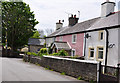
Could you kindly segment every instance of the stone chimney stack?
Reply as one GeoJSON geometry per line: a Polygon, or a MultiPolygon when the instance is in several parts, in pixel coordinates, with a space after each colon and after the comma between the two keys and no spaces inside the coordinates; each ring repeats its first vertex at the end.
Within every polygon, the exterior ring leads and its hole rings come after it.
{"type": "Polygon", "coordinates": [[[108,1],[110,0],[106,0],[106,2],[102,3],[101,6],[101,17],[105,17],[106,16],[112,12],[114,12],[115,7],[115,3],[113,2],[108,1]]]}
{"type": "Polygon", "coordinates": [[[59,22],[56,23],[56,30],[58,30],[63,27],[63,22],[62,24],[60,19],[59,22]]]}
{"type": "Polygon", "coordinates": [[[74,18],[72,14],[70,18],[69,16],[69,26],[73,26],[77,23],[78,23],[79,18],[76,17],[76,15],[74,15],[74,18]]]}

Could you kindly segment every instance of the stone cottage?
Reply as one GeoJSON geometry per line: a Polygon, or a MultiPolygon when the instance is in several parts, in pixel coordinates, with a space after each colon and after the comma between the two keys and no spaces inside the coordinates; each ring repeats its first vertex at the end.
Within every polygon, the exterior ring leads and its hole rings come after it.
{"type": "Polygon", "coordinates": [[[29,52],[33,52],[37,53],[41,48],[44,48],[45,39],[41,39],[33,38],[29,38],[28,43],[28,48],[29,52]]]}

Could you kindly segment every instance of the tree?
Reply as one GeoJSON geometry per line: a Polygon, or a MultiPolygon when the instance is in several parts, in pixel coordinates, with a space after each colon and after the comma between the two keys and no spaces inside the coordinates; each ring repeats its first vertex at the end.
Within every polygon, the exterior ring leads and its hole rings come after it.
{"type": "Polygon", "coordinates": [[[45,31],[47,35],[47,36],[54,32],[54,30],[52,29],[45,29],[45,31]]]}
{"type": "Polygon", "coordinates": [[[39,35],[40,33],[40,38],[45,38],[46,34],[45,36],[45,31],[40,29],[38,29],[39,35]]]}
{"type": "Polygon", "coordinates": [[[31,37],[34,38],[40,38],[40,35],[38,31],[36,30],[33,36],[31,37]]]}
{"type": "Polygon", "coordinates": [[[36,29],[34,28],[37,23],[38,25],[38,21],[36,21],[34,13],[30,11],[30,9],[29,5],[25,4],[27,3],[21,2],[2,2],[2,27],[3,25],[2,32],[2,42],[5,43],[6,38],[7,40],[8,46],[12,48],[11,49],[12,52],[18,50],[16,49],[22,46],[23,46],[28,43],[28,39],[32,36],[33,36],[34,33],[36,29]]]}

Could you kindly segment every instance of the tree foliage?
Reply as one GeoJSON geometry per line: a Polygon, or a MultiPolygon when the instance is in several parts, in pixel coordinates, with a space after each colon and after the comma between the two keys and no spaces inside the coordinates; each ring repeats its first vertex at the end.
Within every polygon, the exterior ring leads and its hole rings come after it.
{"type": "Polygon", "coordinates": [[[27,3],[21,2],[2,2],[2,27],[3,25],[2,32],[2,39],[3,41],[1,42],[5,43],[5,39],[7,38],[9,48],[10,46],[11,48],[11,49],[15,51],[18,48],[26,44],[27,44],[29,38],[32,37],[36,29],[34,28],[37,23],[38,25],[38,21],[36,21],[34,13],[30,11],[30,9],[29,5],[25,4],[27,3]]]}
{"type": "Polygon", "coordinates": [[[38,31],[35,31],[34,36],[33,34],[32,38],[40,38],[40,35],[38,31]]]}

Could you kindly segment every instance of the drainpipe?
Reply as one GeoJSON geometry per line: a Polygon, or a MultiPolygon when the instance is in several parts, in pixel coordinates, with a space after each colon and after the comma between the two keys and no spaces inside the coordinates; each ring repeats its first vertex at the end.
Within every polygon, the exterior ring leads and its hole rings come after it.
{"type": "Polygon", "coordinates": [[[109,40],[108,39],[109,35],[109,31],[106,29],[105,28],[106,34],[106,48],[105,61],[105,68],[104,73],[106,73],[107,69],[107,62],[108,52],[108,48],[109,40]]]}
{"type": "Polygon", "coordinates": [[[84,43],[84,58],[86,54],[86,34],[85,32],[84,43]]]}

